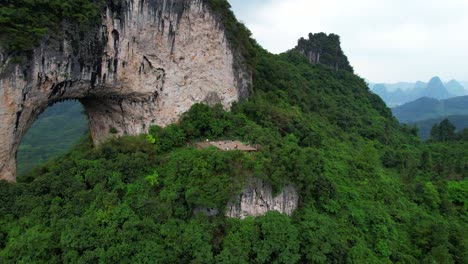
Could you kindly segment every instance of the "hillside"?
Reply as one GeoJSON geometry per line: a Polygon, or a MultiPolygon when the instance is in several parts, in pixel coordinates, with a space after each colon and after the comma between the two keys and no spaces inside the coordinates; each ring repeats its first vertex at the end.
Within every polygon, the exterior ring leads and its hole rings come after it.
{"type": "Polygon", "coordinates": [[[412,102],[396,107],[392,108],[392,112],[399,121],[405,123],[411,123],[425,120],[430,119],[434,119],[447,116],[454,115],[468,115],[468,96],[464,96],[460,97],[456,97],[444,100],[439,100],[428,98],[421,98],[412,102]]]}
{"type": "MultiPolygon", "coordinates": [[[[271,54],[249,38],[253,83],[253,90],[249,98],[234,104],[229,112],[220,105],[195,104],[179,121],[164,128],[151,126],[147,134],[113,139],[93,149],[90,138],[84,140],[70,152],[18,178],[17,185],[0,181],[0,263],[326,263],[463,263],[467,256],[467,202],[468,141],[422,144],[413,129],[400,125],[379,97],[370,92],[364,81],[349,70],[331,65],[312,64],[303,54],[294,50],[278,55],[271,54]],[[286,186],[294,185],[299,195],[299,206],[291,217],[274,211],[256,218],[248,217],[243,220],[225,217],[226,205],[255,177],[270,183],[276,195],[286,186]],[[190,144],[207,139],[233,139],[258,144],[262,150],[253,153],[192,148],[190,144]],[[214,208],[222,212],[211,216],[199,212],[204,208],[214,208]]],[[[224,13],[231,14],[226,1],[218,0],[224,13]]]]}

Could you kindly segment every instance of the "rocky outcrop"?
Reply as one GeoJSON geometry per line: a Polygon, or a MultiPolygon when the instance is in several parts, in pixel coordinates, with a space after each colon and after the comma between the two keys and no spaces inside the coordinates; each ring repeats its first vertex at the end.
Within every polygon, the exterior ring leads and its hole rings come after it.
{"type": "Polygon", "coordinates": [[[253,179],[250,183],[236,199],[228,204],[225,216],[233,218],[238,218],[243,219],[249,216],[257,217],[265,214],[270,211],[278,211],[286,214],[291,215],[298,205],[298,200],[299,198],[296,189],[292,186],[286,186],[279,194],[274,197],[271,185],[259,179],[253,179]]]}
{"type": "Polygon", "coordinates": [[[227,109],[234,102],[248,95],[250,83],[250,74],[245,67],[239,52],[228,43],[220,18],[210,9],[205,0],[122,0],[117,9],[114,5],[106,7],[100,27],[77,33],[73,25],[64,25],[63,31],[44,40],[23,63],[17,64],[0,47],[0,179],[15,180],[16,154],[21,139],[40,113],[56,102],[68,99],[77,99],[82,102],[89,117],[91,134],[94,142],[98,143],[107,138],[110,130],[118,135],[143,133],[153,124],[164,126],[175,121],[196,102],[220,103],[227,109]]]}
{"type": "Polygon", "coordinates": [[[301,53],[308,59],[311,64],[320,64],[328,66],[332,68],[336,71],[340,70],[340,69],[348,71],[353,72],[353,69],[350,64],[347,57],[341,48],[340,38],[338,35],[334,34],[317,33],[315,34],[310,33],[307,40],[303,38],[299,39],[295,50],[301,53]]]}

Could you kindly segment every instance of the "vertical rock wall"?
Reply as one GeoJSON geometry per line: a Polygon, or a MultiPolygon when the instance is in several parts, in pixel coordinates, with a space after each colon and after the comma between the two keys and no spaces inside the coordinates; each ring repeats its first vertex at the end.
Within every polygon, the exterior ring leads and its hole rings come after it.
{"type": "Polygon", "coordinates": [[[24,62],[17,64],[0,48],[0,179],[16,180],[16,153],[21,139],[40,113],[53,103],[67,99],[80,99],[89,115],[91,135],[96,144],[106,139],[112,129],[118,135],[143,133],[153,124],[164,126],[175,121],[196,102],[220,103],[227,109],[234,102],[246,96],[249,90],[251,75],[243,66],[244,62],[236,49],[232,49],[217,15],[212,13],[204,0],[123,0],[119,6],[109,5],[104,12],[102,24],[84,33],[75,32],[76,25],[65,25],[63,31],[46,39],[24,62]]]}
{"type": "Polygon", "coordinates": [[[253,179],[251,182],[235,200],[235,201],[228,204],[226,211],[226,215],[227,217],[244,219],[249,216],[257,217],[265,214],[270,211],[276,211],[290,215],[291,215],[298,206],[298,202],[299,198],[296,189],[292,186],[286,186],[279,194],[274,197],[271,185],[264,182],[264,181],[257,179],[253,179]]]}

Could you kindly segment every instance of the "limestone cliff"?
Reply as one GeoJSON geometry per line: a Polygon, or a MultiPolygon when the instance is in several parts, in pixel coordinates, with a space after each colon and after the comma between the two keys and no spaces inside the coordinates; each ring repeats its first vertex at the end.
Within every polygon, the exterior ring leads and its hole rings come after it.
{"type": "Polygon", "coordinates": [[[337,71],[341,69],[353,72],[353,69],[349,62],[347,57],[341,48],[340,38],[338,35],[334,34],[317,33],[315,34],[310,33],[307,40],[303,38],[299,39],[298,44],[295,49],[304,55],[308,59],[310,63],[315,64],[320,64],[328,66],[332,68],[337,71]]]}
{"type": "Polygon", "coordinates": [[[244,219],[248,216],[252,216],[255,217],[263,215],[270,211],[277,211],[291,215],[298,206],[298,200],[299,198],[296,189],[292,186],[284,187],[282,191],[275,197],[273,197],[273,193],[271,185],[259,179],[253,179],[251,182],[235,200],[227,205],[226,214],[227,217],[244,219]]]}
{"type": "Polygon", "coordinates": [[[155,124],[163,126],[178,120],[181,114],[197,102],[220,103],[227,109],[234,102],[248,95],[251,78],[239,51],[228,42],[219,16],[211,10],[206,0],[122,0],[120,6],[109,5],[103,11],[100,26],[78,35],[73,25],[63,25],[63,32],[48,36],[23,63],[16,63],[0,46],[0,179],[15,180],[16,154],[21,139],[40,113],[53,103],[68,99],[79,99],[83,104],[89,117],[91,134],[94,142],[98,143],[108,137],[110,130],[117,131],[117,135],[145,133],[150,125],[155,124]]]}

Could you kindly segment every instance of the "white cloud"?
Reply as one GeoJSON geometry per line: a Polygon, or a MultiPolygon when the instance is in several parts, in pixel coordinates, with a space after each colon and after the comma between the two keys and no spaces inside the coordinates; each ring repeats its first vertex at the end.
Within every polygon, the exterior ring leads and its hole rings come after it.
{"type": "Polygon", "coordinates": [[[341,36],[342,46],[358,74],[365,78],[378,82],[386,82],[426,80],[437,74],[444,79],[456,78],[468,80],[468,15],[468,0],[301,0],[232,0],[231,2],[238,18],[246,23],[259,43],[272,52],[277,53],[285,51],[295,46],[298,38],[307,36],[309,32],[318,32],[335,33],[341,36]]]}

